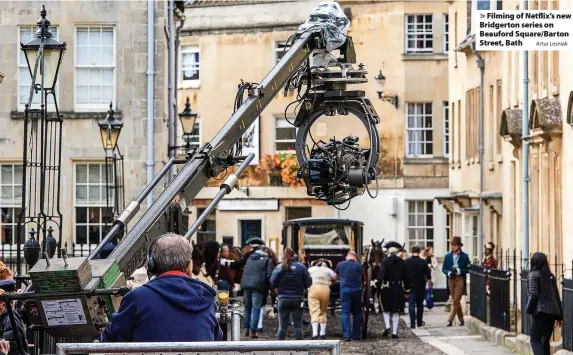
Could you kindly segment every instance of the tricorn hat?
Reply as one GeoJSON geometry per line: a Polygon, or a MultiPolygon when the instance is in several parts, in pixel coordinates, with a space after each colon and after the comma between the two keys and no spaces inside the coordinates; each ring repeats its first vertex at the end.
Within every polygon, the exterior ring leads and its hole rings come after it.
{"type": "Polygon", "coordinates": [[[450,243],[452,245],[464,246],[463,245],[461,238],[462,237],[456,236],[454,237],[453,237],[450,243]]]}
{"type": "Polygon", "coordinates": [[[485,249],[494,250],[495,248],[495,244],[491,242],[487,242],[489,243],[486,243],[484,247],[485,249]]]}
{"type": "Polygon", "coordinates": [[[392,241],[391,241],[387,243],[386,243],[384,247],[384,248],[388,250],[392,248],[396,248],[396,249],[400,250],[404,247],[402,245],[396,242],[392,241]]]}

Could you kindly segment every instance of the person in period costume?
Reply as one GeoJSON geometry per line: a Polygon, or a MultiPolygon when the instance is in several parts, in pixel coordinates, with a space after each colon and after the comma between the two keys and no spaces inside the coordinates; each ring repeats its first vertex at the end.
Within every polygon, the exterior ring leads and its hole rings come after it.
{"type": "MultiPolygon", "coordinates": [[[[494,243],[490,242],[488,242],[484,247],[484,259],[482,263],[482,266],[486,269],[497,268],[497,261],[494,256],[493,253],[495,247],[494,243]]],[[[489,288],[490,284],[489,273],[486,273],[486,292],[488,297],[490,294],[490,290],[489,288]]]]}
{"type": "Polygon", "coordinates": [[[469,256],[461,249],[463,245],[460,237],[453,237],[451,244],[451,252],[445,255],[442,271],[446,276],[448,280],[448,288],[453,301],[453,305],[447,322],[447,326],[452,326],[456,314],[462,327],[464,324],[463,311],[462,309],[461,300],[464,295],[466,282],[466,276],[469,271],[470,261],[469,256]]]}
{"type": "Polygon", "coordinates": [[[389,255],[383,260],[379,278],[382,285],[382,300],[384,321],[386,328],[382,336],[387,337],[391,331],[393,340],[398,338],[398,330],[399,316],[405,307],[405,297],[409,292],[409,285],[406,276],[406,272],[405,261],[397,255],[402,246],[395,242],[390,242],[385,246],[388,251],[389,255]],[[391,329],[390,320],[392,317],[392,327],[391,329]]]}

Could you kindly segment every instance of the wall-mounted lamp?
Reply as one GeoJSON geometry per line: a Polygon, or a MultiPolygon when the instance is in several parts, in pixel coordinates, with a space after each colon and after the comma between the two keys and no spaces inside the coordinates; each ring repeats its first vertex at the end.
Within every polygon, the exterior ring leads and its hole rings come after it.
{"type": "Polygon", "coordinates": [[[381,69],[378,74],[375,78],[377,87],[377,92],[379,99],[380,99],[386,102],[390,102],[395,108],[398,108],[398,98],[397,94],[392,93],[388,92],[385,92],[384,89],[386,78],[382,73],[381,69]]]}

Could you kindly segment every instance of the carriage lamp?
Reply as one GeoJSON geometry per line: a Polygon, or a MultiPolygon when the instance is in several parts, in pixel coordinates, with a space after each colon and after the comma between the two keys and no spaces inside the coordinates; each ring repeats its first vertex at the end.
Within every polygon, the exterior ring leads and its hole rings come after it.
{"type": "Polygon", "coordinates": [[[37,22],[38,28],[33,38],[25,44],[21,42],[21,48],[24,53],[30,74],[32,78],[35,76],[35,84],[36,88],[40,87],[44,89],[54,89],[63,56],[66,50],[66,42],[62,43],[55,39],[53,34],[49,28],[51,23],[46,17],[47,12],[44,5],[42,6],[41,17],[37,22]],[[39,72],[35,74],[34,72],[36,65],[40,65],[37,69],[39,72]]]}
{"type": "Polygon", "coordinates": [[[113,151],[116,148],[119,135],[123,126],[123,123],[117,120],[114,115],[115,113],[112,107],[112,103],[110,102],[110,108],[106,117],[105,120],[99,122],[98,125],[100,129],[100,133],[103,147],[105,151],[109,150],[113,151]]]}

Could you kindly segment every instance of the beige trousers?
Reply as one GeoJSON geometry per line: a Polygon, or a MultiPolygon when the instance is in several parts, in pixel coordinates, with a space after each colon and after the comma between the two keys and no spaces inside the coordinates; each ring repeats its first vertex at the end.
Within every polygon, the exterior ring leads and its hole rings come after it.
{"type": "Polygon", "coordinates": [[[309,288],[308,298],[308,302],[311,318],[311,322],[315,323],[319,323],[323,324],[327,322],[327,314],[329,302],[330,290],[329,285],[323,284],[314,284],[309,288]]]}
{"type": "Polygon", "coordinates": [[[456,315],[457,315],[460,322],[464,322],[464,316],[461,301],[464,294],[464,279],[460,276],[455,276],[455,279],[448,279],[448,285],[451,297],[452,297],[453,303],[449,317],[448,321],[453,321],[456,315]]]}

